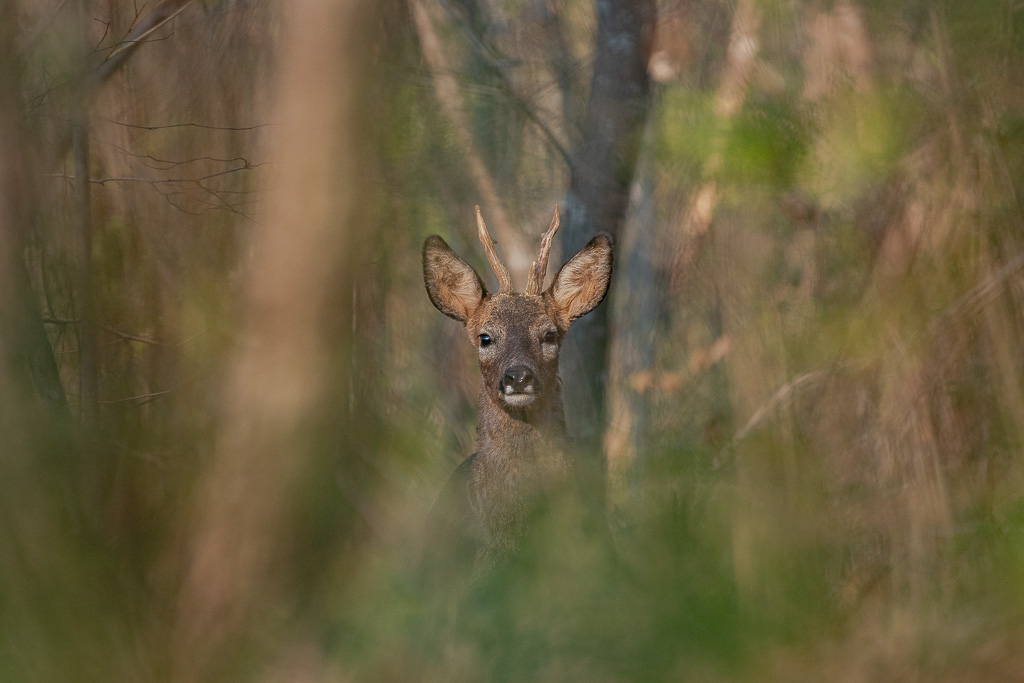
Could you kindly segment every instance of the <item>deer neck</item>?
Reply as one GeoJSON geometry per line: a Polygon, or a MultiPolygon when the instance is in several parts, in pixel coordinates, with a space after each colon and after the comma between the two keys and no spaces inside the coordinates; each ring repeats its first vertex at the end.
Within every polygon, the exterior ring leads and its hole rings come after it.
{"type": "Polygon", "coordinates": [[[480,399],[480,413],[478,426],[477,451],[472,478],[472,504],[480,516],[486,538],[482,556],[485,562],[514,553],[532,511],[553,492],[564,485],[572,468],[560,394],[547,397],[551,403],[527,416],[512,414],[502,409],[482,389],[480,399]]]}
{"type": "Polygon", "coordinates": [[[477,430],[477,444],[478,458],[496,464],[500,463],[516,468],[542,464],[546,461],[563,458],[566,450],[567,437],[560,388],[544,398],[545,403],[530,412],[511,412],[498,405],[496,399],[482,385],[479,400],[479,420],[477,430]]]}

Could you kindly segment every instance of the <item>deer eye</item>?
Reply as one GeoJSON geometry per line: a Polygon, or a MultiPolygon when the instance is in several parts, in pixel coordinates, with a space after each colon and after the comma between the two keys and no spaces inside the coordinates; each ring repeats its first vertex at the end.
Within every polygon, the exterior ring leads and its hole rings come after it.
{"type": "Polygon", "coordinates": [[[542,341],[547,344],[552,344],[557,342],[557,334],[553,331],[547,331],[544,335],[542,341]]]}
{"type": "Polygon", "coordinates": [[[484,333],[479,334],[479,343],[481,347],[485,347],[491,344],[492,340],[491,335],[484,333]]]}

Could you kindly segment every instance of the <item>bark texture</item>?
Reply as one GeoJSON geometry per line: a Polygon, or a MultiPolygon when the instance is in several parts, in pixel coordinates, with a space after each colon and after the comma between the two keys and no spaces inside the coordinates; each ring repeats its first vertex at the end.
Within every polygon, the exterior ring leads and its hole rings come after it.
{"type": "MultiPolygon", "coordinates": [[[[565,202],[561,242],[564,254],[576,253],[597,232],[606,232],[618,238],[626,209],[644,123],[650,105],[650,81],[647,70],[654,31],[655,5],[651,0],[608,0],[597,2],[598,23],[591,90],[580,138],[573,152],[572,178],[565,202]]],[[[607,371],[608,325],[607,306],[600,306],[575,325],[575,331],[567,340],[562,360],[566,411],[570,431],[579,441],[585,452],[597,454],[604,420],[607,371]]]]}

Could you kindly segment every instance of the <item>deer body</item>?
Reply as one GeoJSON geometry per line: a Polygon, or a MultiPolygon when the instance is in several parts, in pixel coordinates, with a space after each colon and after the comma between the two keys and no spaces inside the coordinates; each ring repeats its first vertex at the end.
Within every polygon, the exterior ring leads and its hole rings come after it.
{"type": "Polygon", "coordinates": [[[552,237],[558,226],[557,207],[524,293],[514,293],[508,272],[498,258],[477,207],[478,234],[499,281],[499,292],[487,293],[478,274],[435,235],[428,237],[423,248],[424,279],[431,301],[442,313],[464,324],[469,339],[477,347],[481,376],[476,453],[460,465],[436,504],[432,522],[436,534],[451,539],[477,572],[515,555],[529,531],[533,518],[574,483],[574,466],[565,425],[558,368],[559,349],[572,321],[590,311],[602,300],[608,288],[612,264],[611,238],[601,233],[560,269],[549,289],[541,291],[552,237]]]}

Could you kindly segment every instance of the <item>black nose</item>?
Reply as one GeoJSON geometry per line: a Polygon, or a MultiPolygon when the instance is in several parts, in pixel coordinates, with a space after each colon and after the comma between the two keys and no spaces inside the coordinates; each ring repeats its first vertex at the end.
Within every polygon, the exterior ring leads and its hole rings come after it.
{"type": "Polygon", "coordinates": [[[510,388],[514,392],[523,392],[529,387],[533,386],[534,378],[531,369],[523,365],[516,365],[507,369],[504,375],[502,384],[504,388],[510,388]]]}

